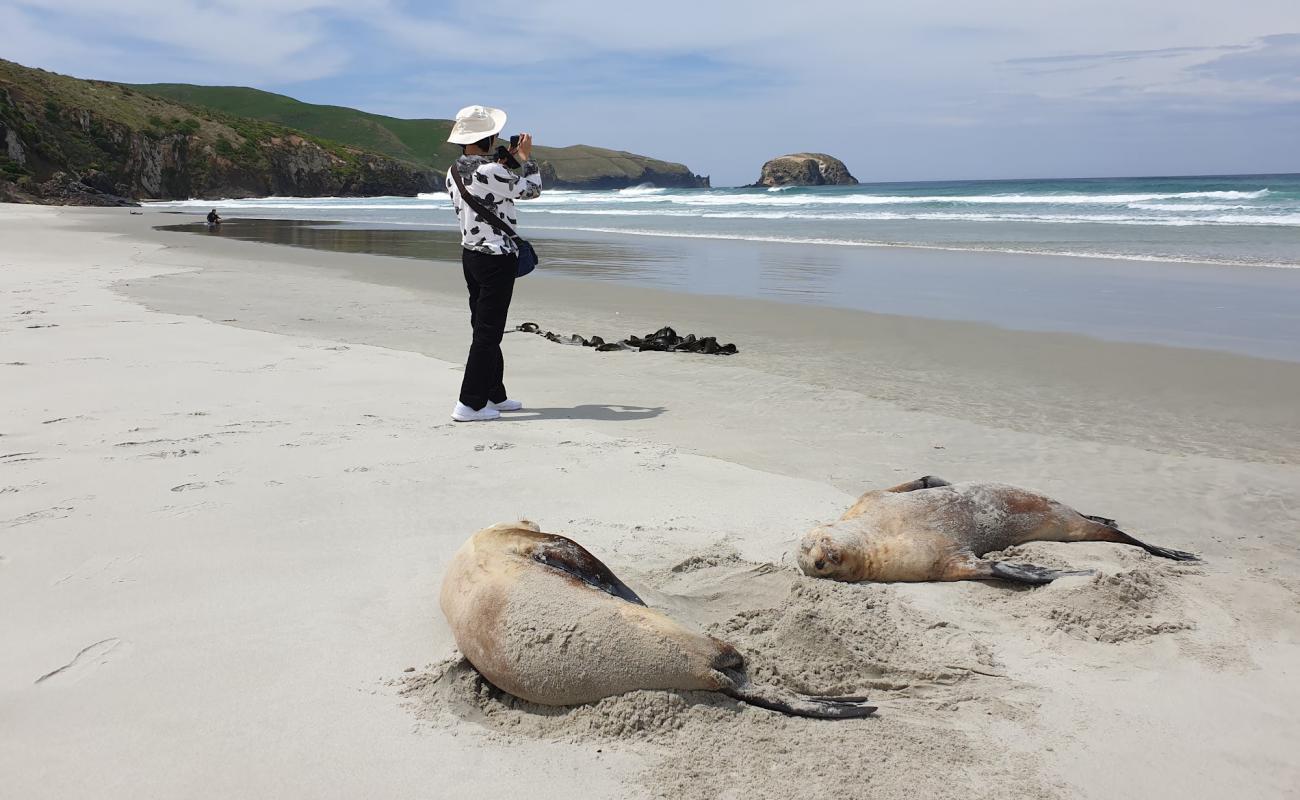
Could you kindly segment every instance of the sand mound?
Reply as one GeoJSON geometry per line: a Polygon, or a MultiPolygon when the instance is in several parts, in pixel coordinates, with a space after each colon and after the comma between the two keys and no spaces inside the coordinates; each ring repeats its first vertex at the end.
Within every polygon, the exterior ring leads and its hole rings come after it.
{"type": "Polygon", "coordinates": [[[1106,643],[1128,642],[1194,627],[1194,623],[1186,617],[1180,605],[1169,598],[1169,582],[1155,570],[1139,568],[1111,575],[1096,575],[1084,585],[1051,595],[1049,600],[1040,607],[1055,628],[1073,635],[1106,643]]]}
{"type": "Polygon", "coordinates": [[[685,558],[668,569],[673,573],[690,573],[709,568],[737,566],[746,563],[734,547],[720,546],[717,551],[708,551],[685,558]]]}
{"type": "Polygon", "coordinates": [[[937,686],[951,686],[976,675],[1002,675],[990,649],[968,633],[914,609],[899,597],[894,587],[878,584],[846,584],[798,576],[780,607],[742,612],[709,632],[736,645],[746,656],[750,676],[757,683],[778,683],[809,694],[855,694],[867,689],[896,690],[915,697],[937,686]]]}
{"type": "MultiPolygon", "coordinates": [[[[1200,565],[1167,561],[1138,552],[1124,552],[1119,557],[1123,560],[1115,567],[1102,567],[1096,575],[1064,579],[1040,589],[1013,592],[1003,598],[1000,605],[1015,617],[1034,621],[1049,632],[1061,631],[1075,638],[1111,644],[1140,641],[1162,634],[1191,629],[1196,626],[1188,611],[1189,605],[1178,580],[1181,575],[1200,570],[1200,565]]],[[[1062,557],[1043,548],[1029,545],[1010,549],[996,555],[1000,560],[1019,561],[1066,569],[1072,568],[1062,557]]]]}

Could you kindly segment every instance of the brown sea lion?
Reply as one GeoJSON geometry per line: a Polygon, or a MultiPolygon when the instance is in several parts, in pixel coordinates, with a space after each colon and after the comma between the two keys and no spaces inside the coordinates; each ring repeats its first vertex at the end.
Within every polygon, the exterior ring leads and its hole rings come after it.
{"type": "Polygon", "coordinates": [[[1003,484],[973,482],[952,484],[931,475],[895,487],[866,492],[836,523],[815,528],[803,537],[798,554],[799,567],[808,575],[843,581],[940,581],[1002,579],[1033,584],[1045,584],[1065,575],[1091,574],[985,560],[977,556],[1032,541],[1105,541],[1137,546],[1154,555],[1180,561],[1198,560],[1193,554],[1147,544],[1118,529],[1115,520],[1082,514],[1059,502],[1035,492],[1003,484]]]}
{"type": "Polygon", "coordinates": [[[732,645],[687,628],[661,612],[650,608],[606,566],[577,543],[562,536],[540,532],[538,525],[527,521],[494,525],[475,533],[455,555],[442,584],[440,604],[462,654],[494,686],[521,699],[544,705],[576,705],[640,689],[719,691],[748,703],[792,715],[832,719],[864,717],[876,710],[861,697],[809,697],[750,683],[744,672],[744,660],[732,645]]]}

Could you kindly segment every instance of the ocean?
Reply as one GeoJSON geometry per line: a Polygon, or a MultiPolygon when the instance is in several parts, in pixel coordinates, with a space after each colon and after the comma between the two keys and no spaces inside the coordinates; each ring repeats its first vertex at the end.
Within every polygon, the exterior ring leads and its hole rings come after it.
{"type": "MultiPolygon", "coordinates": [[[[520,204],[521,232],[536,243],[543,259],[538,275],[622,282],[688,292],[828,305],[880,313],[986,322],[1014,329],[1070,332],[1111,339],[1214,349],[1300,362],[1300,174],[1274,175],[863,184],[849,187],[676,189],[642,186],[614,191],[547,190],[537,199],[520,204]]],[[[231,222],[218,235],[316,248],[458,261],[458,235],[445,194],[406,198],[287,198],[151,203],[153,208],[197,215],[215,206],[231,222]]]]}
{"type": "MultiPolygon", "coordinates": [[[[792,187],[777,189],[669,189],[644,186],[615,191],[551,190],[525,205],[524,228],[531,232],[580,232],[857,246],[904,246],[1284,267],[1300,267],[1300,174],[1239,176],[893,183],[835,187],[792,187]]],[[[445,194],[429,194],[411,198],[273,198],[227,201],[188,201],[153,204],[160,207],[221,208],[223,213],[381,225],[452,227],[445,194]]]]}

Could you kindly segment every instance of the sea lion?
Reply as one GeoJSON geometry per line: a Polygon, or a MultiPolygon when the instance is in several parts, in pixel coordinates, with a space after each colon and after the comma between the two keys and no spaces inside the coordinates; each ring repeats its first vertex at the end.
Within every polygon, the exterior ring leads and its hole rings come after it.
{"type": "Polygon", "coordinates": [[[830,719],[864,718],[876,710],[861,697],[809,697],[778,689],[752,685],[744,673],[744,659],[730,644],[691,630],[645,603],[590,552],[566,537],[542,532],[536,524],[525,520],[491,526],[474,534],[455,554],[441,587],[440,604],[462,655],[494,686],[521,699],[543,705],[577,705],[640,689],[719,691],[748,703],[792,715],[830,719]]]}
{"type": "Polygon", "coordinates": [[[986,560],[977,556],[1031,541],[1108,541],[1140,547],[1154,555],[1179,561],[1199,560],[1194,554],[1147,544],[1118,529],[1115,519],[1082,514],[1061,503],[1035,492],[1003,484],[974,482],[951,484],[930,475],[887,489],[866,492],[836,523],[815,528],[803,537],[797,559],[804,574],[847,582],[942,581],[1000,579],[1043,585],[1065,575],[1092,574],[986,560]]]}

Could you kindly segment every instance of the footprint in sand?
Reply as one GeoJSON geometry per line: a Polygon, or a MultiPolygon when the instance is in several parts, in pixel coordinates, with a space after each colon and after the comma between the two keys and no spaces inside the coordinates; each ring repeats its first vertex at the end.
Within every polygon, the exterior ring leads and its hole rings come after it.
{"type": "Polygon", "coordinates": [[[169,517],[176,518],[184,518],[207,513],[211,510],[217,507],[217,504],[209,501],[201,501],[187,504],[174,506],[166,506],[156,509],[154,513],[163,514],[169,517]]]}
{"type": "Polygon", "coordinates": [[[167,450],[148,453],[136,457],[140,458],[157,458],[161,459],[172,458],[181,458],[199,454],[200,451],[196,449],[179,449],[175,450],[167,450]]]}
{"type": "Polygon", "coordinates": [[[34,683],[38,685],[49,682],[75,682],[84,678],[95,669],[125,655],[129,649],[129,644],[115,637],[111,637],[88,645],[76,654],[71,661],[37,678],[34,683]]]}
{"type": "MultiPolygon", "coordinates": [[[[287,426],[289,422],[282,420],[262,420],[249,420],[220,425],[221,428],[233,428],[252,427],[257,428],[287,426]]],[[[250,431],[234,430],[236,431],[221,431],[221,434],[250,433],[250,431]]]]}
{"type": "Polygon", "coordinates": [[[135,578],[131,577],[130,573],[135,565],[143,559],[143,554],[136,553],[129,555],[117,555],[109,557],[94,557],[84,562],[62,577],[52,582],[50,586],[59,586],[70,582],[99,581],[118,584],[135,582],[135,578]]]}
{"type": "Polygon", "coordinates": [[[71,507],[52,507],[29,513],[9,520],[4,523],[7,527],[16,527],[45,520],[67,518],[75,509],[71,507]]]}
{"type": "Polygon", "coordinates": [[[0,455],[0,464],[8,465],[26,462],[40,461],[45,459],[35,455],[35,451],[29,451],[25,452],[17,452],[0,455]]]}
{"type": "Polygon", "coordinates": [[[176,492],[182,492],[203,489],[207,487],[207,483],[203,482],[193,482],[179,485],[172,487],[169,491],[176,492]]]}

